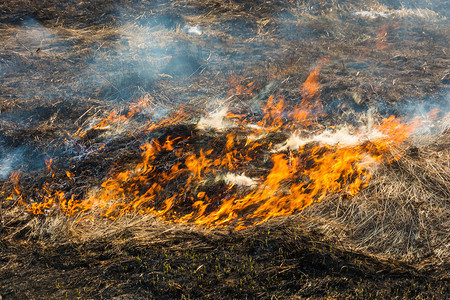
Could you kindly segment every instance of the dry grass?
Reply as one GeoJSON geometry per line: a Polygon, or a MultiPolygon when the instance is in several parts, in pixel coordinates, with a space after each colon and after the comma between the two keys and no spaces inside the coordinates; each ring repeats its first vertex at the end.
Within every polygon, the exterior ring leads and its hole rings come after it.
{"type": "MultiPolygon", "coordinates": [[[[406,154],[399,160],[390,164],[380,166],[375,171],[368,187],[354,197],[347,199],[342,195],[330,197],[303,210],[300,214],[289,217],[282,217],[261,226],[268,230],[273,226],[286,226],[324,234],[327,241],[340,248],[375,255],[384,259],[400,261],[420,265],[425,261],[437,267],[448,261],[450,251],[449,228],[448,220],[450,212],[450,175],[450,153],[448,147],[448,134],[439,135],[434,144],[418,148],[414,146],[403,150],[406,154]]],[[[96,216],[95,212],[73,216],[56,215],[45,217],[32,217],[24,215],[19,207],[4,210],[2,215],[4,227],[9,227],[14,223],[27,222],[9,233],[10,239],[26,230],[28,239],[54,245],[71,242],[84,243],[93,242],[98,239],[109,239],[114,243],[115,237],[120,236],[125,232],[132,232],[132,240],[142,242],[146,241],[161,242],[162,236],[181,235],[187,232],[204,235],[213,235],[227,233],[228,229],[209,230],[205,228],[179,224],[168,224],[158,220],[154,216],[131,215],[113,221],[96,216]]],[[[241,235],[252,234],[258,228],[244,230],[236,234],[241,235]]]]}
{"type": "Polygon", "coordinates": [[[426,261],[436,266],[446,264],[449,258],[449,227],[448,220],[450,212],[450,192],[449,188],[450,176],[448,138],[448,134],[439,137],[440,150],[436,152],[436,146],[430,146],[418,148],[412,147],[405,152],[414,151],[414,155],[406,155],[397,162],[380,167],[375,173],[368,187],[356,196],[350,199],[335,198],[309,207],[301,214],[310,228],[320,227],[331,239],[339,241],[345,246],[355,250],[359,250],[392,260],[401,260],[407,262],[420,264],[426,261]]]}
{"type": "MultiPolygon", "coordinates": [[[[381,114],[402,114],[405,106],[416,106],[415,101],[446,108],[448,100],[448,57],[446,50],[448,31],[444,1],[435,1],[425,8],[425,1],[411,1],[409,10],[397,1],[217,1],[42,1],[20,0],[0,3],[0,125],[1,151],[33,146],[22,166],[48,156],[64,167],[81,166],[84,182],[79,187],[85,192],[100,183],[115,164],[139,156],[139,127],[153,114],[161,118],[181,103],[186,103],[193,119],[224,104],[243,106],[265,101],[270,93],[280,93],[292,105],[300,100],[299,85],[321,58],[329,58],[320,75],[323,104],[343,122],[354,122],[364,110],[375,108],[381,114]],[[154,100],[147,112],[119,127],[82,141],[71,139],[78,127],[89,128],[114,110],[125,113],[131,101],[149,94],[154,100]],[[261,91],[255,96],[230,94],[230,79],[241,75],[245,84],[254,80],[261,91]],[[374,19],[354,17],[357,11],[384,12],[391,17],[374,19]],[[190,36],[181,30],[185,24],[200,25],[204,33],[200,36],[190,36]],[[109,142],[111,152],[95,157],[90,148],[109,142]],[[381,48],[376,48],[383,30],[387,32],[381,48]],[[102,163],[90,165],[96,159],[102,163]]],[[[448,290],[450,250],[449,227],[450,170],[449,133],[444,129],[438,134],[409,141],[400,161],[377,167],[367,188],[351,199],[341,195],[331,196],[292,216],[282,217],[238,232],[226,228],[211,230],[186,224],[168,224],[152,216],[128,215],[115,221],[87,214],[68,216],[56,213],[49,216],[29,216],[13,203],[2,200],[0,210],[0,298],[139,298],[268,298],[420,298],[443,298],[448,290]]],[[[24,169],[30,195],[46,176],[24,169]]],[[[323,122],[336,122],[331,118],[323,122]]]]}

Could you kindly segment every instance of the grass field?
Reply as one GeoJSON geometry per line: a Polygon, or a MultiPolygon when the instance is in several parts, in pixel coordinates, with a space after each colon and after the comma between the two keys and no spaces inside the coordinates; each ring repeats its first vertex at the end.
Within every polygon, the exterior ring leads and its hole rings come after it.
{"type": "Polygon", "coordinates": [[[64,1],[7,0],[0,3],[0,253],[0,299],[204,299],[324,299],[445,299],[449,296],[450,226],[449,44],[448,7],[444,0],[307,1],[181,1],[120,0],[64,1]]]}

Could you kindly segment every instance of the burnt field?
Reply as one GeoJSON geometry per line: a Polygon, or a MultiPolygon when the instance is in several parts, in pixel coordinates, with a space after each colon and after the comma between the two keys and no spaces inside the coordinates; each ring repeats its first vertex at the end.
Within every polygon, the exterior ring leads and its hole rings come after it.
{"type": "Polygon", "coordinates": [[[156,298],[169,299],[296,298],[445,299],[449,295],[450,223],[449,40],[449,4],[440,0],[381,1],[124,1],[44,1],[6,0],[0,4],[0,299],[137,299],[156,298]]]}

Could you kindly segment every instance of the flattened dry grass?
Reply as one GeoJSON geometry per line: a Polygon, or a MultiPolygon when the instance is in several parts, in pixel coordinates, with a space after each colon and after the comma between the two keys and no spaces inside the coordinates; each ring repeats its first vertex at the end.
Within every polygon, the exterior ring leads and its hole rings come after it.
{"type": "Polygon", "coordinates": [[[443,134],[435,144],[417,148],[413,146],[405,150],[407,154],[398,161],[388,165],[380,166],[375,172],[368,187],[351,199],[336,198],[316,204],[304,210],[301,214],[310,228],[318,227],[333,239],[354,250],[359,250],[389,259],[401,260],[406,262],[442,265],[449,264],[450,229],[448,221],[450,214],[450,153],[448,147],[449,134],[443,134]]]}

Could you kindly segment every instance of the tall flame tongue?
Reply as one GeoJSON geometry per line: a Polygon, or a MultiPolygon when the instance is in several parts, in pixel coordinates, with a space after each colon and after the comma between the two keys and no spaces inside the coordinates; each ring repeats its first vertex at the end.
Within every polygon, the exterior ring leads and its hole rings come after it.
{"type": "Polygon", "coordinates": [[[352,143],[326,143],[310,137],[304,137],[308,142],[282,147],[280,137],[296,134],[299,129],[315,129],[311,118],[322,113],[319,98],[320,87],[318,82],[319,66],[310,75],[302,86],[303,101],[301,106],[286,114],[283,99],[276,100],[274,96],[269,97],[262,119],[252,122],[247,118],[230,113],[226,117],[234,125],[228,128],[223,138],[206,134],[200,139],[193,136],[167,136],[142,145],[142,161],[134,169],[120,172],[104,182],[100,191],[96,195],[84,200],[64,199],[64,193],[53,191],[47,186],[43,188],[43,203],[27,204],[28,211],[38,214],[56,207],[69,214],[91,211],[113,219],[130,212],[155,215],[162,219],[175,222],[186,222],[215,227],[230,225],[238,229],[249,225],[263,222],[273,217],[292,214],[330,194],[339,193],[352,197],[368,184],[373,167],[378,163],[398,159],[389,150],[401,144],[408,136],[413,127],[402,124],[394,116],[384,120],[369,131],[353,131],[356,138],[352,143]]]}

